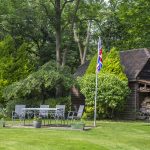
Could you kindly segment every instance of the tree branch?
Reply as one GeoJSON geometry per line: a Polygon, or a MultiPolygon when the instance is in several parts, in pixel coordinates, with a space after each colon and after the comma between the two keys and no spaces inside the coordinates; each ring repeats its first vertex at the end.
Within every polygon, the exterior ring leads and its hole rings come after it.
{"type": "Polygon", "coordinates": [[[66,4],[70,2],[73,2],[75,0],[65,0],[65,1],[62,6],[61,11],[62,12],[65,7],[66,4]]]}
{"type": "Polygon", "coordinates": [[[80,41],[78,33],[77,35],[77,30],[75,22],[74,25],[73,29],[74,33],[74,37],[76,43],[77,42],[79,50],[81,63],[82,65],[82,62],[83,58],[82,60],[83,56],[82,47],[80,41]]]}
{"type": "Polygon", "coordinates": [[[86,56],[88,48],[90,36],[91,25],[91,21],[88,22],[87,36],[86,37],[84,50],[83,55],[83,64],[85,62],[86,58],[86,56]]]}

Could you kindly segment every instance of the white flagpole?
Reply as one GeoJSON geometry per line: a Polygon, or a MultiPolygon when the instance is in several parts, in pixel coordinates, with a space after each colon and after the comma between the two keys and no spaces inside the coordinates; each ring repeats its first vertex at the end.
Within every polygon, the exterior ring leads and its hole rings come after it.
{"type": "MultiPolygon", "coordinates": [[[[96,121],[97,111],[96,107],[97,109],[97,88],[98,80],[98,76],[97,65],[96,68],[96,80],[95,91],[95,95],[94,108],[94,127],[96,127],[96,121]]],[[[99,43],[98,45],[98,54],[99,56],[99,43]]],[[[97,58],[97,63],[98,61],[98,57],[97,58]]],[[[100,36],[99,39],[100,41],[100,36]]],[[[98,42],[99,42],[99,41],[98,40],[98,42]]]]}
{"type": "Polygon", "coordinates": [[[97,83],[98,79],[97,81],[98,75],[97,70],[96,72],[96,81],[95,92],[95,96],[94,109],[94,127],[96,127],[96,113],[97,99],[97,83]]]}

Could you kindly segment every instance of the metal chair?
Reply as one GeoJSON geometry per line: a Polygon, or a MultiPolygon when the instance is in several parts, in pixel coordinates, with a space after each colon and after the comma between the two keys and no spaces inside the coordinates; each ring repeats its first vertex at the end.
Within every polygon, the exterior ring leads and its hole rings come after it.
{"type": "Polygon", "coordinates": [[[65,105],[56,105],[57,111],[56,109],[55,116],[58,120],[59,119],[65,119],[65,105]]]}
{"type": "MultiPolygon", "coordinates": [[[[40,110],[39,112],[39,116],[42,118],[44,118],[44,126],[45,124],[45,119],[48,119],[48,110],[40,110]]],[[[49,108],[49,105],[40,105],[40,108],[49,108]]]]}
{"type": "MultiPolygon", "coordinates": [[[[48,110],[40,110],[39,113],[40,118],[41,117],[48,118],[48,110]]],[[[40,108],[49,108],[49,105],[40,105],[40,108]]]]}
{"type": "MultiPolygon", "coordinates": [[[[55,119],[55,123],[56,125],[56,120],[60,120],[59,119],[61,120],[61,125],[63,120],[64,122],[65,118],[65,105],[56,105],[56,111],[50,113],[50,117],[54,119],[55,119]]],[[[50,121],[51,123],[51,120],[50,121]]]]}
{"type": "Polygon", "coordinates": [[[82,119],[81,118],[83,113],[84,107],[84,105],[80,105],[78,111],[70,111],[69,110],[67,119],[76,120],[82,119]]]}
{"type": "Polygon", "coordinates": [[[26,107],[26,105],[16,105],[15,107],[15,111],[12,111],[12,121],[16,120],[14,119],[19,119],[20,121],[23,120],[25,121],[25,113],[22,109],[26,107]]]}

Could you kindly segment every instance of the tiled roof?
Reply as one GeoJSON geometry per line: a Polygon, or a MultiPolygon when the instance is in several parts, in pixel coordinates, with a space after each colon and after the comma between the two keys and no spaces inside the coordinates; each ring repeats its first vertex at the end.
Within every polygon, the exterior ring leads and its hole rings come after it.
{"type": "Polygon", "coordinates": [[[123,51],[120,52],[120,57],[121,63],[124,67],[125,72],[130,82],[132,80],[136,80],[136,79],[138,75],[145,65],[149,59],[150,57],[150,50],[145,48],[141,49],[135,49],[131,50],[123,51]]]}

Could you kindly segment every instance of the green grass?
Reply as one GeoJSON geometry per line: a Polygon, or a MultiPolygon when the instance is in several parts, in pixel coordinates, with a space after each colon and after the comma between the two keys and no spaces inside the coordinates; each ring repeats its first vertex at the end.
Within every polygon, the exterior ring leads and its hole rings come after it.
{"type": "Polygon", "coordinates": [[[148,123],[136,122],[124,122],[104,121],[100,121],[96,124],[98,125],[97,127],[87,131],[81,131],[59,130],[53,130],[46,128],[37,129],[25,128],[0,128],[0,150],[149,150],[150,148],[150,124],[148,123]]]}

